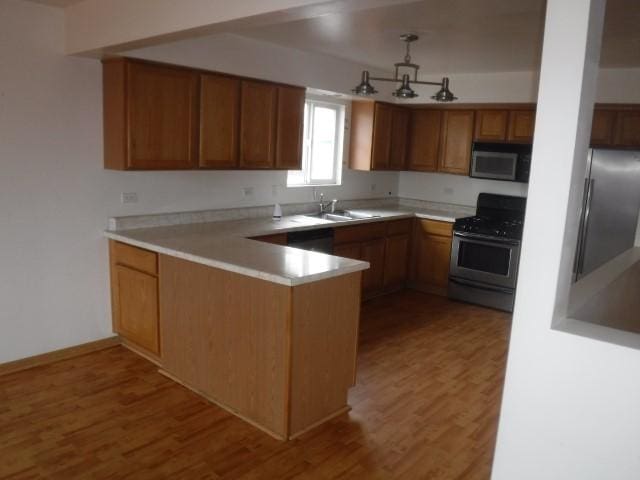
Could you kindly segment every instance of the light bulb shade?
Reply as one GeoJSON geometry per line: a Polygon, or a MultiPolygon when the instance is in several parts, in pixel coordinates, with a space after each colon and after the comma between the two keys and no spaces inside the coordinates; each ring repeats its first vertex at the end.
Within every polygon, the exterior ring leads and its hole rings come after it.
{"type": "Polygon", "coordinates": [[[458,99],[449,89],[449,78],[445,77],[442,81],[442,86],[440,90],[434,95],[431,98],[439,102],[451,102],[458,99]]]}
{"type": "Polygon", "coordinates": [[[391,94],[396,97],[405,99],[410,98],[414,98],[418,96],[413,90],[410,85],[409,74],[404,74],[402,78],[402,84],[396,91],[391,94]]]}
{"type": "Polygon", "coordinates": [[[369,79],[369,71],[363,71],[362,74],[361,83],[356,86],[352,91],[357,95],[362,96],[370,96],[379,92],[370,84],[369,79]]]}

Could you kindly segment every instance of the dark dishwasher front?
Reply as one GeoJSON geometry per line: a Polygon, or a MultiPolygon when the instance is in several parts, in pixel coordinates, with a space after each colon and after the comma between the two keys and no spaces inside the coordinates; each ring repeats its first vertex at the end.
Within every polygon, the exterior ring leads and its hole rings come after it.
{"type": "Polygon", "coordinates": [[[312,230],[289,232],[287,235],[287,245],[290,247],[319,252],[329,254],[333,254],[333,246],[334,232],[332,228],[313,229],[312,230]]]}

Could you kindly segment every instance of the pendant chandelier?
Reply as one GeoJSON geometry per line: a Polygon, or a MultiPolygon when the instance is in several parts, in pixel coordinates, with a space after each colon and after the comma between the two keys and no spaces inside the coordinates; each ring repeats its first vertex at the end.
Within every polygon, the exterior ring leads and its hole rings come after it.
{"type": "Polygon", "coordinates": [[[439,102],[451,102],[457,99],[449,89],[449,79],[445,76],[441,82],[418,81],[418,75],[419,65],[411,63],[410,48],[411,43],[419,39],[418,35],[412,34],[404,34],[399,37],[406,45],[406,53],[403,61],[394,64],[395,68],[395,73],[393,78],[371,77],[368,71],[363,71],[360,84],[355,87],[352,91],[359,96],[368,96],[379,93],[370,82],[370,80],[400,83],[400,86],[392,93],[395,97],[403,99],[414,98],[419,95],[411,88],[412,84],[441,86],[440,90],[435,94],[431,98],[439,102]],[[412,70],[413,74],[406,73],[406,69],[412,70]],[[405,69],[405,73],[401,73],[401,69],[405,69]]]}

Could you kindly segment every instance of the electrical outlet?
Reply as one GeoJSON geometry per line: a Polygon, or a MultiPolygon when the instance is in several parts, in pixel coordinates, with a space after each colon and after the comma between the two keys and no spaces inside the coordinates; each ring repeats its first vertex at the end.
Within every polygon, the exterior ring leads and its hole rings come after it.
{"type": "Polygon", "coordinates": [[[376,190],[376,184],[371,184],[370,189],[371,192],[375,192],[376,190]]]}
{"type": "Polygon", "coordinates": [[[445,187],[444,189],[444,193],[448,195],[450,195],[454,194],[454,189],[450,187],[445,187]]]}
{"type": "Polygon", "coordinates": [[[243,187],[242,189],[242,193],[243,197],[252,197],[254,193],[254,188],[252,187],[243,187]]]}
{"type": "Polygon", "coordinates": [[[121,203],[124,204],[128,204],[137,203],[138,201],[138,196],[136,192],[123,192],[121,195],[121,203]]]}

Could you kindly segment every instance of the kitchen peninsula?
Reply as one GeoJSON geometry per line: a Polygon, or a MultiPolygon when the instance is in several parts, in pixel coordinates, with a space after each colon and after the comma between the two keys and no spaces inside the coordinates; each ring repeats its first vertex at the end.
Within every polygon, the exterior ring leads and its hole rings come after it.
{"type": "MultiPolygon", "coordinates": [[[[121,230],[109,230],[113,326],[126,346],[155,362],[164,374],[279,439],[291,439],[348,410],[347,395],[355,380],[362,275],[370,266],[368,262],[286,247],[286,232],[330,227],[352,241],[357,240],[359,229],[384,231],[383,235],[407,235],[417,211],[403,208],[375,210],[370,218],[345,222],[334,222],[302,215],[288,216],[277,222],[265,218],[183,224],[121,230]]],[[[467,212],[423,212],[417,215],[450,223],[467,212]]]]}

